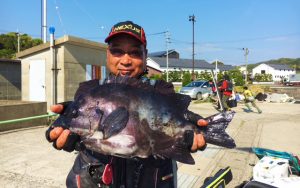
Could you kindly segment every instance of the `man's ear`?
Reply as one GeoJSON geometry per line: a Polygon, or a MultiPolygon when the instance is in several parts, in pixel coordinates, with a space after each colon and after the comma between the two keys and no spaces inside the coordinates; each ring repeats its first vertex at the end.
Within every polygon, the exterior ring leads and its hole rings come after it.
{"type": "Polygon", "coordinates": [[[148,51],[146,47],[145,49],[145,58],[144,62],[145,60],[144,64],[145,68],[144,66],[145,70],[147,66],[147,61],[148,51]]]}

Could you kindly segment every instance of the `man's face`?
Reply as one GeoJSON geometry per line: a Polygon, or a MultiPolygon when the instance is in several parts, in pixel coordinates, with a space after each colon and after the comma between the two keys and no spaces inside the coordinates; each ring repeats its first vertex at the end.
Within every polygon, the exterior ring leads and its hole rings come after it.
{"type": "Polygon", "coordinates": [[[123,76],[127,75],[131,77],[136,77],[142,74],[146,67],[146,59],[147,51],[144,45],[136,39],[128,35],[124,34],[111,39],[107,50],[107,67],[111,73],[115,75],[119,75],[123,76]]]}

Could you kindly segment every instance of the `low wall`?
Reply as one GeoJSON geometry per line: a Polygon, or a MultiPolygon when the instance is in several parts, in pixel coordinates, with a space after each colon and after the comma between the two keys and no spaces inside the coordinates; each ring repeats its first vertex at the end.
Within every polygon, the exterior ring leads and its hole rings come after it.
{"type": "Polygon", "coordinates": [[[293,97],[298,100],[300,100],[300,87],[270,87],[271,93],[287,94],[289,97],[293,97]]]}
{"type": "Polygon", "coordinates": [[[276,83],[274,82],[253,82],[254,85],[273,85],[276,83]]]}
{"type": "MultiPolygon", "coordinates": [[[[34,116],[47,114],[47,103],[45,102],[34,102],[16,101],[12,101],[0,100],[0,121],[16,119],[34,116]]],[[[46,125],[47,121],[47,118],[38,118],[40,119],[36,119],[19,122],[14,123],[0,124],[0,132],[14,129],[23,128],[42,125],[46,125]]]]}

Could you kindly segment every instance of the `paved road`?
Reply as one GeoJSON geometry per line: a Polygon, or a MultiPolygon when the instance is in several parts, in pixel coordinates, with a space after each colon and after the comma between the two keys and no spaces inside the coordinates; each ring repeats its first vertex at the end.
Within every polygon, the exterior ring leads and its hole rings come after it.
{"type": "MultiPolygon", "coordinates": [[[[300,156],[300,140],[298,139],[300,136],[300,104],[267,103],[263,103],[257,103],[260,108],[262,109],[263,113],[259,114],[255,112],[248,113],[244,111],[244,105],[242,104],[233,109],[237,112],[227,131],[235,140],[237,145],[237,149],[225,149],[209,145],[207,149],[203,152],[198,152],[194,155],[197,160],[196,165],[192,166],[186,165],[181,165],[179,169],[179,177],[178,179],[179,187],[198,187],[203,184],[205,178],[213,175],[220,169],[229,166],[231,167],[233,175],[233,179],[227,187],[234,187],[251,178],[253,165],[257,163],[257,158],[251,151],[251,147],[259,147],[283,151],[288,151],[300,156]],[[184,175],[182,179],[181,175],[184,175]]],[[[190,106],[192,110],[204,115],[208,115],[215,112],[214,111],[209,104],[198,104],[190,106]]]]}
{"type": "MultiPolygon", "coordinates": [[[[197,165],[191,165],[179,164],[178,183],[179,187],[200,187],[203,183],[204,178],[213,174],[221,168],[229,166],[232,168],[233,176],[233,180],[228,187],[233,187],[250,178],[252,173],[252,166],[258,160],[250,151],[250,147],[263,147],[283,151],[288,151],[300,156],[300,127],[298,122],[300,121],[300,104],[257,103],[264,112],[261,114],[244,112],[242,104],[233,110],[237,112],[227,131],[231,135],[234,137],[237,145],[237,149],[224,149],[216,146],[208,145],[207,149],[203,152],[198,152],[193,155],[197,165]]],[[[0,183],[1,187],[44,187],[48,188],[65,187],[65,178],[74,160],[76,153],[69,153],[53,149],[49,143],[44,139],[45,126],[8,132],[0,133],[0,183]]],[[[217,112],[211,105],[212,104],[192,104],[189,109],[204,116],[208,116],[217,112]]]]}

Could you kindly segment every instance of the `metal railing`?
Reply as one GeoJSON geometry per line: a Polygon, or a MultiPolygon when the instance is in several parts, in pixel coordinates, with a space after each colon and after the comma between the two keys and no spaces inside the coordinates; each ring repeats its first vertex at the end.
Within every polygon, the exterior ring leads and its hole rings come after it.
{"type": "Polygon", "coordinates": [[[27,121],[35,119],[50,117],[57,116],[58,114],[53,113],[50,113],[42,115],[27,117],[23,118],[15,119],[0,121],[0,125],[3,124],[15,123],[20,122],[27,121]]]}

